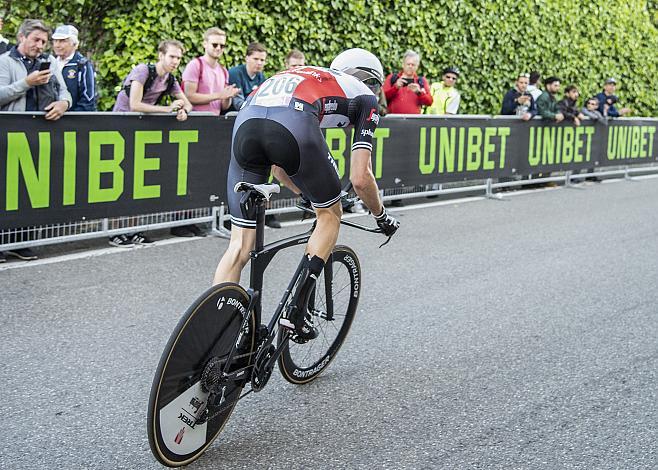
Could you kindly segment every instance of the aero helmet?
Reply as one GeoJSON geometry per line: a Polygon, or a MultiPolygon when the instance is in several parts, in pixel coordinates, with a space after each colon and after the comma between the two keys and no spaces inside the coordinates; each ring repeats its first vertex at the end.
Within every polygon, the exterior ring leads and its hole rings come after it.
{"type": "Polygon", "coordinates": [[[384,79],[383,69],[379,60],[375,55],[368,51],[360,48],[353,48],[341,52],[332,62],[330,66],[331,69],[337,70],[353,76],[366,84],[374,84],[371,82],[376,81],[378,85],[382,86],[384,79]]]}

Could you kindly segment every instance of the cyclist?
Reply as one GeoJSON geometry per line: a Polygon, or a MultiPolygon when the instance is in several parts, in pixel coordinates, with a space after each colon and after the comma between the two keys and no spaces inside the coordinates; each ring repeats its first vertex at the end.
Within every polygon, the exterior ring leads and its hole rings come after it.
{"type": "Polygon", "coordinates": [[[337,167],[319,128],[355,125],[354,140],[351,149],[350,179],[357,194],[370,210],[385,235],[394,235],[400,223],[388,214],[380,199],[378,187],[372,171],[371,161],[372,139],[379,120],[376,95],[383,82],[383,69],[377,57],[364,49],[355,48],[344,51],[333,60],[330,69],[306,66],[287,70],[272,76],[250,95],[238,114],[233,128],[231,158],[228,174],[228,202],[232,220],[231,240],[217,268],[213,282],[239,282],[241,272],[255,243],[256,217],[245,216],[240,209],[240,195],[232,191],[236,183],[243,181],[255,184],[266,183],[271,167],[276,177],[293,191],[308,198],[316,212],[317,226],[308,242],[304,256],[302,272],[295,294],[292,309],[281,319],[281,325],[294,330],[293,339],[304,342],[317,337],[318,333],[305,306],[317,278],[336,243],[342,214],[341,188],[337,167]]]}

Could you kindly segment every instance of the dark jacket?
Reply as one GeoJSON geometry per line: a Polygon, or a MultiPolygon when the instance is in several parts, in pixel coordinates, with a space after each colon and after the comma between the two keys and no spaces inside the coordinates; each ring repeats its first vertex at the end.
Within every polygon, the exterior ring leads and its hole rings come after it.
{"type": "Polygon", "coordinates": [[[580,113],[576,103],[577,102],[566,97],[565,97],[557,103],[558,111],[563,114],[565,118],[565,120],[569,120],[573,121],[580,113]]]}
{"type": "Polygon", "coordinates": [[[555,117],[559,110],[554,96],[544,90],[537,100],[537,110],[539,115],[545,120],[555,120],[555,117]]]}
{"type": "Polygon", "coordinates": [[[525,106],[521,106],[517,101],[520,96],[525,95],[530,97],[530,105],[525,110],[523,113],[528,112],[534,117],[537,113],[537,107],[535,101],[530,93],[527,92],[522,94],[516,88],[512,88],[504,96],[500,115],[517,115],[517,108],[525,108],[525,106]]]}
{"type": "Polygon", "coordinates": [[[95,78],[94,70],[90,61],[86,59],[83,55],[76,51],[70,61],[62,67],[62,76],[71,95],[72,99],[72,105],[69,111],[96,111],[96,101],[95,78]]]}
{"type": "Polygon", "coordinates": [[[608,96],[603,92],[595,95],[599,102],[599,107],[598,109],[601,114],[605,116],[604,107],[605,104],[608,99],[610,99],[614,102],[609,106],[607,114],[608,117],[618,117],[620,116],[619,112],[613,103],[616,103],[617,97],[614,95],[608,96]]]}

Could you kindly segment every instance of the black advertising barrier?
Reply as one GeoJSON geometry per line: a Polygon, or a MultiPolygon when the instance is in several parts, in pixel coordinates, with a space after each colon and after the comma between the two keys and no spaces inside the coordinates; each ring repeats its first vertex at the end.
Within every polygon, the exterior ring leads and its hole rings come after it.
{"type": "MultiPolygon", "coordinates": [[[[126,215],[134,215],[217,205],[226,198],[225,184],[234,118],[192,115],[185,123],[179,123],[171,116],[116,115],[107,113],[71,114],[52,124],[33,114],[0,113],[0,229],[126,215]]],[[[607,125],[586,121],[579,128],[567,123],[546,124],[539,120],[524,122],[514,118],[469,117],[452,118],[391,116],[381,120],[373,136],[373,170],[381,188],[531,174],[658,161],[658,120],[623,119],[612,121],[607,125]]],[[[342,179],[346,181],[349,170],[350,147],[353,129],[325,129],[325,137],[342,179]]]]}
{"type": "Polygon", "coordinates": [[[43,117],[29,114],[0,114],[0,229],[127,215],[146,214],[169,210],[206,207],[218,204],[226,197],[221,192],[225,182],[228,165],[227,155],[232,124],[213,116],[195,116],[180,124],[173,116],[120,115],[107,113],[71,114],[55,122],[45,121],[43,117]]]}

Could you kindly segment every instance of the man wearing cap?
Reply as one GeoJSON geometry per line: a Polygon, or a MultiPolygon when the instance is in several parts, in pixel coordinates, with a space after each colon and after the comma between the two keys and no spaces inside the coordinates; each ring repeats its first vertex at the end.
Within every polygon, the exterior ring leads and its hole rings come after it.
{"type": "Polygon", "coordinates": [[[0,111],[46,111],[45,118],[49,120],[57,120],[67,111],[71,103],[71,97],[67,89],[54,57],[43,53],[49,38],[49,29],[41,20],[27,19],[20,25],[17,37],[19,44],[0,57],[0,111]],[[44,70],[39,70],[45,63],[50,63],[44,70]]]}
{"type": "Polygon", "coordinates": [[[444,69],[442,73],[442,81],[431,84],[430,93],[433,98],[433,104],[426,109],[426,114],[435,114],[439,115],[452,114],[457,114],[460,102],[460,94],[455,87],[456,82],[459,76],[459,68],[450,66],[444,69]]]}
{"type": "Polygon", "coordinates": [[[603,116],[612,117],[619,117],[630,113],[631,109],[626,107],[618,109],[614,106],[618,102],[618,98],[615,94],[617,82],[614,78],[607,78],[604,83],[603,91],[595,96],[599,102],[599,111],[603,116]]]}
{"type": "Polygon", "coordinates": [[[92,64],[77,50],[79,44],[77,28],[71,25],[63,25],[57,27],[52,37],[53,41],[53,49],[57,58],[57,62],[67,87],[72,97],[72,105],[69,111],[96,111],[95,75],[92,64]]]}

